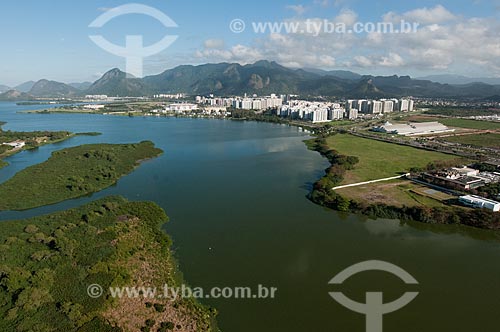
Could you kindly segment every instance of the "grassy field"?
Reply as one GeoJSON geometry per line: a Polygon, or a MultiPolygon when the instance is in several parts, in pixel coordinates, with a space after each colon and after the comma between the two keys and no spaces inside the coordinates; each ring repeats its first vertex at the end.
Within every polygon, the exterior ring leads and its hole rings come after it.
{"type": "Polygon", "coordinates": [[[441,139],[450,142],[470,145],[482,147],[491,147],[500,148],[500,134],[486,133],[488,134],[469,135],[455,136],[445,137],[441,139]]]}
{"type": "Polygon", "coordinates": [[[489,130],[500,129],[500,123],[496,122],[486,121],[468,120],[470,119],[446,118],[448,119],[438,119],[438,121],[450,127],[464,128],[469,129],[485,130],[489,130]]]}
{"type": "Polygon", "coordinates": [[[359,157],[359,163],[355,166],[354,170],[348,171],[342,184],[346,184],[373,180],[395,176],[408,171],[413,167],[424,167],[432,162],[447,160],[457,159],[457,157],[440,153],[422,150],[414,148],[362,138],[346,134],[340,134],[329,137],[327,140],[329,146],[344,155],[359,157]]]}
{"type": "Polygon", "coordinates": [[[418,185],[408,181],[397,180],[371,184],[357,187],[353,187],[337,190],[338,193],[345,197],[369,204],[385,204],[398,207],[407,206],[409,207],[414,206],[441,207],[446,206],[441,202],[452,198],[452,197],[443,193],[431,191],[426,187],[418,185]]]}
{"type": "Polygon", "coordinates": [[[73,332],[166,331],[172,326],[178,331],[211,331],[213,314],[191,299],[150,299],[145,297],[114,299],[109,294],[109,287],[139,286],[152,287],[167,284],[171,287],[180,286],[181,282],[170,249],[171,240],[159,228],[167,219],[163,210],[154,203],[144,202],[129,202],[119,197],[108,197],[79,208],[25,220],[0,222],[0,282],[0,298],[2,302],[0,309],[0,331],[62,331],[73,332]],[[88,295],[88,287],[95,284],[103,288],[103,295],[95,298],[88,295]]]}
{"type": "Polygon", "coordinates": [[[4,183],[0,185],[0,210],[23,210],[55,203],[69,199],[84,196],[99,191],[112,185],[117,182],[119,178],[133,171],[140,161],[158,156],[162,151],[154,147],[154,143],[146,141],[138,144],[105,144],[85,145],[54,152],[46,162],[26,168],[4,183]]]}

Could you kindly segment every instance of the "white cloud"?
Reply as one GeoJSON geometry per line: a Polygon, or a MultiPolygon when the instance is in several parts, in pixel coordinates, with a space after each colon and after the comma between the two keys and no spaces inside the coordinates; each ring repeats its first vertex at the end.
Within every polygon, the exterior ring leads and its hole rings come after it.
{"type": "Polygon", "coordinates": [[[430,9],[426,7],[412,10],[401,14],[401,15],[393,12],[389,12],[383,16],[384,21],[393,22],[400,22],[401,20],[405,20],[411,22],[416,22],[421,24],[425,24],[440,23],[452,21],[457,19],[458,17],[449,11],[441,5],[438,5],[430,9]]]}
{"type": "Polygon", "coordinates": [[[302,5],[287,5],[286,8],[287,9],[294,11],[297,15],[301,16],[302,15],[306,12],[306,8],[302,5]]]}
{"type": "Polygon", "coordinates": [[[204,42],[204,47],[208,49],[220,49],[224,47],[224,41],[221,39],[209,39],[204,42]]]}
{"type": "Polygon", "coordinates": [[[334,18],[334,22],[338,23],[342,23],[346,25],[346,26],[350,26],[354,25],[357,21],[358,20],[358,16],[354,11],[346,9],[347,10],[342,10],[339,15],[334,18]]]}
{"type": "MultiPolygon", "coordinates": [[[[386,34],[382,33],[356,34],[321,33],[316,36],[309,34],[280,34],[258,35],[249,45],[237,45],[225,48],[222,41],[205,43],[205,47],[196,53],[198,58],[210,61],[235,61],[247,63],[262,59],[273,60],[292,67],[316,67],[332,69],[336,66],[369,71],[384,70],[389,73],[431,72],[453,68],[461,68],[465,71],[479,75],[500,75],[500,22],[494,18],[467,18],[456,16],[440,5],[430,9],[426,8],[417,9],[404,13],[387,13],[383,18],[388,22],[399,18],[426,19],[416,33],[400,34],[386,34]]],[[[331,20],[349,25],[358,20],[358,15],[350,10],[344,10],[331,20]]],[[[322,18],[309,18],[316,22],[323,22],[322,18]]],[[[298,22],[305,23],[305,17],[298,22]]]]}

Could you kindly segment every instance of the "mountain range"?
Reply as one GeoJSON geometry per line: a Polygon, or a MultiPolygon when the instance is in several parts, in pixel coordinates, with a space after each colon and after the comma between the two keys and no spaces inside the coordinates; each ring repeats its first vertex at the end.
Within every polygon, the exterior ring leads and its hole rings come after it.
{"type": "Polygon", "coordinates": [[[164,93],[185,93],[193,95],[213,94],[223,96],[250,94],[266,95],[271,93],[284,94],[298,94],[304,96],[330,96],[352,98],[374,98],[412,96],[417,97],[444,97],[486,99],[496,100],[500,94],[500,85],[472,82],[455,77],[456,81],[467,84],[454,84],[434,82],[430,79],[413,79],[408,76],[380,76],[362,75],[348,71],[327,71],[316,69],[293,69],[282,66],[275,62],[259,61],[253,64],[242,65],[235,63],[225,63],[198,65],[199,66],[185,65],[167,70],[157,75],[135,78],[116,68],[109,71],[93,83],[77,83],[67,84],[53,81],[43,80],[36,82],[27,82],[16,88],[17,94],[11,90],[0,94],[0,99],[21,99],[41,97],[76,97],[88,94],[104,94],[110,96],[140,96],[164,93]]]}
{"type": "Polygon", "coordinates": [[[493,85],[500,85],[500,78],[474,78],[458,75],[453,75],[446,74],[442,75],[434,75],[422,77],[417,79],[424,80],[428,80],[439,83],[446,84],[452,84],[457,85],[475,83],[483,83],[493,85]]]}

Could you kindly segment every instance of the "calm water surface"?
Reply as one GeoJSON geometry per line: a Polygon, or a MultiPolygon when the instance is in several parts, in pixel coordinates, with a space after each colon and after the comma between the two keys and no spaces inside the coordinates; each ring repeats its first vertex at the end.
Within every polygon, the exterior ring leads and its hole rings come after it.
{"type": "Polygon", "coordinates": [[[1,220],[23,218],[73,207],[106,195],[119,194],[131,200],[153,200],[166,210],[171,220],[165,228],[175,241],[174,248],[186,280],[194,287],[256,286],[260,284],[279,288],[276,299],[270,300],[203,300],[219,310],[219,325],[223,331],[365,331],[364,316],[348,311],[332,300],[327,293],[338,289],[355,300],[363,303],[366,291],[383,291],[386,302],[397,299],[406,291],[420,291],[416,300],[403,309],[384,318],[384,331],[499,331],[498,311],[500,307],[500,244],[497,233],[456,227],[431,226],[418,224],[404,225],[392,220],[367,220],[360,216],[338,214],[310,203],[305,197],[312,183],[321,176],[327,164],[318,154],[307,150],[302,142],[308,135],[294,127],[270,124],[218,120],[116,117],[93,115],[18,114],[20,110],[42,108],[46,106],[17,106],[12,103],[0,103],[0,121],[8,122],[3,129],[20,130],[67,130],[75,132],[99,131],[104,135],[96,137],[77,137],[61,143],[23,152],[6,159],[11,165],[0,171],[1,183],[23,168],[46,160],[54,150],[89,143],[119,143],[151,140],[165,152],[161,157],[145,163],[133,173],[121,179],[117,185],[92,196],[28,211],[0,213],[1,220]],[[406,286],[397,278],[385,273],[371,272],[357,275],[340,287],[329,286],[327,281],[352,264],[371,259],[383,260],[399,265],[419,280],[419,286],[406,286]]]}

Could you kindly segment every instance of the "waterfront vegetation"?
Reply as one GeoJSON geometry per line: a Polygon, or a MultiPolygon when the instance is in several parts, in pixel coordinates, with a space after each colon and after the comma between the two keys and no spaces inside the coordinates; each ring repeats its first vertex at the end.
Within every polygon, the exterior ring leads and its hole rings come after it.
{"type": "Polygon", "coordinates": [[[84,196],[99,191],[112,185],[117,182],[119,178],[131,172],[143,160],[158,156],[162,151],[154,147],[153,142],[145,141],[138,144],[103,144],[85,145],[66,149],[54,152],[48,160],[42,163],[26,168],[4,183],[0,185],[0,210],[23,210],[55,203],[69,199],[84,196]]]}
{"type": "MultiPolygon", "coordinates": [[[[363,170],[363,160],[367,155],[375,165],[383,165],[388,166],[389,161],[392,165],[394,157],[401,165],[401,159],[405,154],[386,159],[383,146],[379,146],[380,150],[376,150],[372,153],[359,153],[354,142],[350,145],[344,145],[344,147],[352,146],[346,153],[352,152],[354,155],[343,154],[336,150],[338,141],[357,137],[338,134],[330,137],[320,136],[307,142],[308,147],[319,152],[329,160],[331,165],[326,171],[324,176],[315,183],[309,197],[315,203],[339,211],[365,214],[373,218],[382,218],[406,220],[413,220],[426,223],[439,224],[461,224],[480,228],[495,229],[500,229],[500,214],[484,209],[471,209],[458,206],[456,198],[439,197],[432,192],[412,187],[412,184],[400,182],[388,190],[389,194],[385,193],[385,189],[379,189],[381,184],[364,187],[373,194],[385,196],[382,200],[376,197],[372,199],[360,198],[359,193],[364,189],[357,187],[342,191],[335,191],[331,189],[341,184],[350,173],[358,171],[358,177],[366,179],[367,172],[363,170]],[[385,164],[376,163],[376,159],[384,158],[385,164]],[[356,194],[348,196],[350,192],[356,194]]],[[[434,168],[441,162],[445,164],[453,163],[453,160],[447,160],[437,161],[433,159],[426,168],[434,168]]],[[[412,149],[414,154],[421,152],[432,153],[427,151],[401,146],[397,147],[412,149]]],[[[403,170],[418,167],[407,164],[403,170]]],[[[365,144],[364,149],[369,150],[371,144],[365,144]]],[[[412,156],[406,154],[406,159],[411,160],[412,156]]],[[[369,176],[373,176],[372,171],[368,171],[369,176]]],[[[384,147],[390,151],[393,147],[384,147]]],[[[378,143],[389,144],[381,142],[373,141],[378,143]]]]}
{"type": "Polygon", "coordinates": [[[113,299],[107,290],[111,287],[138,286],[152,287],[167,284],[172,287],[178,286],[182,283],[170,250],[171,241],[159,227],[168,219],[163,210],[154,203],[146,202],[129,202],[119,197],[109,197],[88,204],[82,207],[24,220],[0,222],[0,331],[30,332],[35,331],[71,331],[92,332],[165,331],[166,326],[181,331],[212,331],[215,311],[203,307],[191,299],[163,299],[131,298],[113,299]],[[104,290],[103,296],[94,299],[88,296],[87,287],[93,284],[99,284],[104,290]]]}
{"type": "Polygon", "coordinates": [[[500,134],[490,133],[484,133],[486,134],[463,135],[451,136],[440,138],[441,139],[448,142],[457,143],[465,145],[469,145],[474,146],[481,147],[500,148],[500,134]]]}
{"type": "Polygon", "coordinates": [[[9,164],[1,159],[26,149],[33,149],[47,144],[51,144],[63,141],[77,135],[100,135],[100,133],[82,133],[76,134],[66,131],[41,131],[27,132],[3,131],[1,127],[4,123],[0,121],[0,168],[7,166],[9,164]],[[3,143],[9,143],[15,141],[22,141],[26,144],[21,148],[14,148],[8,145],[4,145],[3,143]]]}
{"type": "Polygon", "coordinates": [[[408,172],[415,167],[424,167],[431,163],[438,161],[458,159],[455,156],[424,150],[402,145],[393,144],[346,134],[338,134],[326,138],[326,144],[329,149],[335,149],[339,154],[358,157],[359,161],[354,168],[347,173],[342,184],[346,184],[373,180],[396,176],[408,172]]]}

